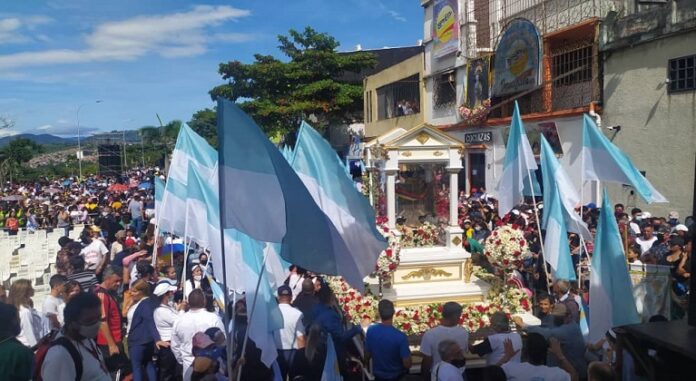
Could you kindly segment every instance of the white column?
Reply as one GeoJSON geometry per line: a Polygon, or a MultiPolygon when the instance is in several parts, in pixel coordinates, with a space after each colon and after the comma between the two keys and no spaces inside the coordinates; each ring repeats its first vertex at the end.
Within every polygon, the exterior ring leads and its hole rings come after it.
{"type": "Polygon", "coordinates": [[[450,197],[449,201],[450,205],[450,215],[449,222],[450,226],[458,226],[458,192],[459,194],[458,185],[458,169],[450,169],[448,168],[450,184],[450,197]]]}
{"type": "Polygon", "coordinates": [[[386,195],[387,201],[387,209],[388,225],[391,229],[395,229],[396,219],[396,209],[395,200],[396,198],[395,191],[396,170],[386,170],[387,180],[386,195]]]}

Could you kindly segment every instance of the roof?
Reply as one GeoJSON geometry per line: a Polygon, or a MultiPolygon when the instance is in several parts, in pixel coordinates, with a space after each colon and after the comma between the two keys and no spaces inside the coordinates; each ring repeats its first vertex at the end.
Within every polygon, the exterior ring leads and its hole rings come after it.
{"type": "Polygon", "coordinates": [[[376,56],[377,64],[372,68],[363,70],[358,73],[347,72],[338,79],[350,82],[361,82],[366,77],[379,72],[400,62],[424,52],[424,46],[418,45],[419,46],[400,47],[365,50],[338,53],[342,54],[371,53],[376,56]]]}

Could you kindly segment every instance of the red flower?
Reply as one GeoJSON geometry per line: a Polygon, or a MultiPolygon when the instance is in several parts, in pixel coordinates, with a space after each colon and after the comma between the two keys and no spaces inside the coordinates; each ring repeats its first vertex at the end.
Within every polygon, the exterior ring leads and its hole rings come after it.
{"type": "Polygon", "coordinates": [[[412,328],[411,327],[410,323],[406,322],[402,325],[403,330],[408,331],[412,328]]]}
{"type": "Polygon", "coordinates": [[[529,310],[529,304],[527,300],[525,299],[521,299],[520,302],[521,305],[524,310],[529,310]]]}
{"type": "Polygon", "coordinates": [[[517,257],[521,255],[521,252],[519,251],[514,251],[513,254],[513,256],[517,257]]]}
{"type": "Polygon", "coordinates": [[[512,224],[512,228],[516,230],[519,229],[519,225],[515,224],[512,224]]]}
{"type": "Polygon", "coordinates": [[[501,262],[503,262],[503,265],[508,266],[510,264],[509,260],[505,259],[501,262]]]}
{"type": "Polygon", "coordinates": [[[524,239],[520,239],[520,241],[519,242],[521,247],[524,247],[526,245],[526,241],[524,239]]]}
{"type": "Polygon", "coordinates": [[[391,258],[392,256],[392,252],[391,248],[387,248],[389,249],[386,249],[385,253],[387,257],[391,258]]]}
{"type": "Polygon", "coordinates": [[[439,313],[442,313],[443,309],[443,306],[442,305],[438,305],[437,310],[439,313]]]}
{"type": "Polygon", "coordinates": [[[463,313],[462,316],[463,319],[469,319],[469,317],[468,313],[463,313]]]}
{"type": "Polygon", "coordinates": [[[484,308],[482,305],[476,305],[476,308],[479,313],[483,313],[485,309],[484,308]]]}
{"type": "Polygon", "coordinates": [[[496,231],[494,231],[492,235],[494,236],[494,237],[498,235],[498,232],[496,231]]]}
{"type": "Polygon", "coordinates": [[[485,326],[485,324],[483,320],[479,320],[479,328],[484,328],[485,326]]]}

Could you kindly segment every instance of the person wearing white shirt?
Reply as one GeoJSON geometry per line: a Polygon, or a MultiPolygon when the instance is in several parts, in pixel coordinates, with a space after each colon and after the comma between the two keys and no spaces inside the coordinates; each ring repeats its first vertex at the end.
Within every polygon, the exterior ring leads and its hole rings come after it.
{"type": "Polygon", "coordinates": [[[642,235],[636,239],[636,243],[641,246],[641,254],[646,253],[653,245],[657,241],[657,237],[653,235],[654,231],[652,225],[647,225],[642,228],[642,235]]]}
{"type": "Polygon", "coordinates": [[[49,281],[49,285],[51,288],[50,294],[44,299],[42,306],[42,311],[43,315],[46,319],[48,331],[60,329],[62,324],[61,322],[62,318],[60,317],[63,308],[64,302],[61,296],[63,291],[64,285],[67,281],[67,277],[57,274],[51,277],[49,281]]]}
{"type": "Polygon", "coordinates": [[[104,243],[98,238],[101,231],[98,227],[92,226],[89,231],[89,243],[82,250],[80,254],[85,260],[85,270],[94,270],[98,275],[102,271],[107,261],[109,251],[104,243]]]}
{"type": "Polygon", "coordinates": [[[49,380],[111,381],[111,377],[106,367],[103,357],[96,344],[95,340],[101,324],[101,301],[96,295],[89,293],[81,293],[70,300],[65,307],[65,326],[62,336],[58,337],[47,352],[41,367],[42,380],[49,380]],[[72,350],[76,356],[71,355],[72,350]]]}
{"type": "Polygon", "coordinates": [[[505,351],[504,355],[497,364],[502,367],[509,381],[534,381],[538,380],[551,381],[578,381],[578,375],[576,371],[564,355],[559,341],[554,338],[550,338],[548,342],[541,334],[535,333],[530,333],[527,337],[526,347],[527,352],[528,362],[511,362],[510,360],[519,354],[519,350],[513,349],[512,342],[508,340],[504,343],[505,351]],[[558,358],[560,367],[551,367],[546,365],[546,360],[549,351],[558,358]]]}
{"type": "Polygon", "coordinates": [[[517,353],[507,361],[520,363],[521,359],[522,339],[518,332],[511,332],[509,320],[504,312],[500,311],[493,314],[490,318],[491,328],[495,333],[487,335],[481,343],[471,347],[471,352],[475,353],[485,358],[487,365],[495,365],[504,357],[505,353],[504,343],[509,341],[517,353]]]}
{"type": "Polygon", "coordinates": [[[184,295],[187,299],[190,294],[193,290],[201,288],[201,282],[203,278],[203,271],[200,265],[196,264],[191,268],[189,276],[186,280],[184,284],[184,295]]]}
{"type": "Polygon", "coordinates": [[[8,303],[17,307],[19,314],[21,331],[17,338],[21,343],[29,347],[35,346],[42,337],[45,332],[45,325],[41,316],[33,307],[33,303],[31,299],[35,294],[30,281],[25,279],[18,279],[11,285],[8,297],[8,303]]]}
{"type": "MultiPolygon", "coordinates": [[[[424,376],[431,373],[431,369],[441,361],[441,357],[438,350],[439,344],[445,340],[452,340],[459,345],[462,352],[467,352],[469,345],[469,334],[463,327],[459,326],[459,320],[462,314],[462,307],[459,303],[453,302],[447,302],[443,307],[441,324],[425,332],[421,341],[421,351],[423,355],[423,360],[421,366],[421,371],[424,376]]],[[[456,365],[462,373],[464,369],[464,361],[455,361],[456,365]]]]}
{"type": "Polygon", "coordinates": [[[291,288],[285,285],[278,287],[278,305],[283,318],[284,327],[274,332],[274,338],[278,354],[278,361],[280,368],[282,379],[286,379],[287,375],[290,374],[290,379],[294,379],[293,362],[297,350],[303,348],[305,344],[305,336],[304,327],[302,322],[303,314],[297,309],[290,305],[293,295],[291,288]]]}
{"type": "Polygon", "coordinates": [[[464,360],[464,354],[460,345],[453,340],[445,339],[438,344],[438,354],[441,359],[433,368],[431,374],[431,381],[463,381],[462,370],[452,363],[464,360]]]}
{"type": "Polygon", "coordinates": [[[217,314],[209,312],[205,310],[206,300],[202,290],[196,289],[189,294],[188,301],[190,310],[181,316],[174,324],[171,339],[171,349],[178,363],[183,365],[183,369],[184,381],[191,381],[192,365],[194,358],[192,351],[192,340],[194,335],[198,332],[204,332],[209,328],[216,327],[225,332],[224,326],[220,318],[217,314]]]}
{"type": "MultiPolygon", "coordinates": [[[[174,325],[179,318],[181,312],[185,306],[182,302],[177,308],[169,304],[178,288],[167,281],[163,281],[158,283],[153,292],[154,296],[159,299],[159,305],[154,312],[154,322],[160,336],[161,341],[171,344],[172,333],[174,325]]],[[[162,378],[165,379],[175,379],[177,361],[172,352],[170,347],[163,347],[159,349],[157,367],[162,378]]]]}

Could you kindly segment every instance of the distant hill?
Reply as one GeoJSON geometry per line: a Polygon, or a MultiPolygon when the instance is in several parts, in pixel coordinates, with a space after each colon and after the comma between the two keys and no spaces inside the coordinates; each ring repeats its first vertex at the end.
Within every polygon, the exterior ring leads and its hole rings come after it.
{"type": "MultiPolygon", "coordinates": [[[[82,141],[83,145],[93,143],[97,141],[100,143],[107,143],[122,144],[124,137],[127,144],[140,143],[141,139],[138,130],[127,130],[124,135],[123,131],[105,132],[101,132],[97,134],[82,136],[82,141]]],[[[0,148],[7,146],[12,141],[16,139],[23,138],[28,139],[40,145],[77,145],[77,137],[61,137],[49,134],[33,134],[25,133],[0,138],[0,148]]]]}
{"type": "Polygon", "coordinates": [[[8,136],[0,138],[0,148],[7,146],[10,142],[17,139],[22,138],[28,139],[38,144],[44,145],[63,144],[68,145],[75,144],[78,140],[75,138],[63,138],[58,136],[47,134],[18,134],[16,135],[8,136]]]}

